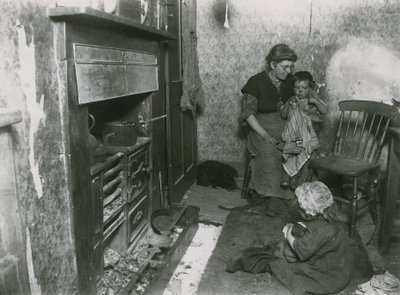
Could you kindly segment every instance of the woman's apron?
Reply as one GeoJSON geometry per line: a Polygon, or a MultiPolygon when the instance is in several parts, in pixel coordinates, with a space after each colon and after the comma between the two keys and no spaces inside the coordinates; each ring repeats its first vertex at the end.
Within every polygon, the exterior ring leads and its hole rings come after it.
{"type": "MultiPolygon", "coordinates": [[[[249,187],[250,189],[254,189],[259,195],[267,197],[274,197],[286,199],[290,199],[294,198],[294,193],[289,189],[284,190],[280,187],[280,183],[283,171],[282,160],[282,153],[275,144],[266,143],[255,131],[251,130],[249,134],[247,143],[249,153],[255,156],[250,158],[251,176],[249,187]]],[[[266,114],[257,113],[255,116],[260,125],[267,131],[269,135],[280,139],[281,137],[285,122],[281,117],[279,112],[272,113],[266,114]]]]}

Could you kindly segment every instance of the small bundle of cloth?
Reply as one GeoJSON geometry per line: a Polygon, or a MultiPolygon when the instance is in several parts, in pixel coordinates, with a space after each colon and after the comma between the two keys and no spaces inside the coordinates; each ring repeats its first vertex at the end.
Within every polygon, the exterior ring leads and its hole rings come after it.
{"type": "Polygon", "coordinates": [[[374,275],[371,280],[365,283],[361,284],[357,286],[357,290],[352,295],[400,295],[400,279],[390,273],[387,270],[384,274],[378,275],[374,275]]]}

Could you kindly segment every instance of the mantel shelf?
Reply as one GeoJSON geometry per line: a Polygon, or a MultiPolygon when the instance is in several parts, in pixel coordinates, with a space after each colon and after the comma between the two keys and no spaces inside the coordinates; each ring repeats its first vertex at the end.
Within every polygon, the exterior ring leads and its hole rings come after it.
{"type": "Polygon", "coordinates": [[[77,22],[110,28],[122,30],[129,32],[143,38],[161,41],[164,40],[173,40],[177,38],[172,34],[165,31],[155,29],[126,18],[111,14],[95,9],[88,7],[57,7],[48,9],[48,16],[55,21],[67,21],[77,22]]]}
{"type": "Polygon", "coordinates": [[[0,127],[2,127],[14,124],[22,121],[22,116],[21,111],[17,110],[14,110],[6,108],[0,108],[0,127]]]}

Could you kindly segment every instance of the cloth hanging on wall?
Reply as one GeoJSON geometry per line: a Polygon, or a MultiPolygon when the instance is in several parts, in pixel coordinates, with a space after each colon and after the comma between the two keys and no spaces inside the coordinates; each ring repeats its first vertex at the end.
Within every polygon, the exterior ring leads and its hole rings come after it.
{"type": "Polygon", "coordinates": [[[192,0],[190,4],[182,6],[182,66],[183,74],[182,85],[183,83],[182,95],[180,101],[180,106],[183,111],[191,111],[194,118],[196,117],[197,107],[202,104],[202,100],[204,96],[202,90],[202,83],[200,78],[197,54],[196,16],[195,6],[196,8],[196,1],[192,0]]]}

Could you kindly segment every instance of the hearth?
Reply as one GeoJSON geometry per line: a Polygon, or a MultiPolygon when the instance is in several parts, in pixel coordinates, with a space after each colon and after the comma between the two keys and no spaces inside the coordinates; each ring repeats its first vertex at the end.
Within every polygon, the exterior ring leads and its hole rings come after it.
{"type": "Polygon", "coordinates": [[[97,163],[92,166],[90,170],[92,182],[92,190],[93,194],[92,199],[93,205],[97,214],[94,224],[94,232],[95,238],[94,249],[96,265],[94,270],[98,288],[102,284],[103,268],[103,249],[109,248],[123,255],[133,249],[137,243],[142,233],[144,233],[148,227],[148,217],[151,210],[151,204],[149,196],[149,177],[151,169],[149,159],[150,144],[151,139],[147,137],[140,137],[135,145],[120,147],[106,147],[107,152],[106,157],[101,163],[97,163]]]}

